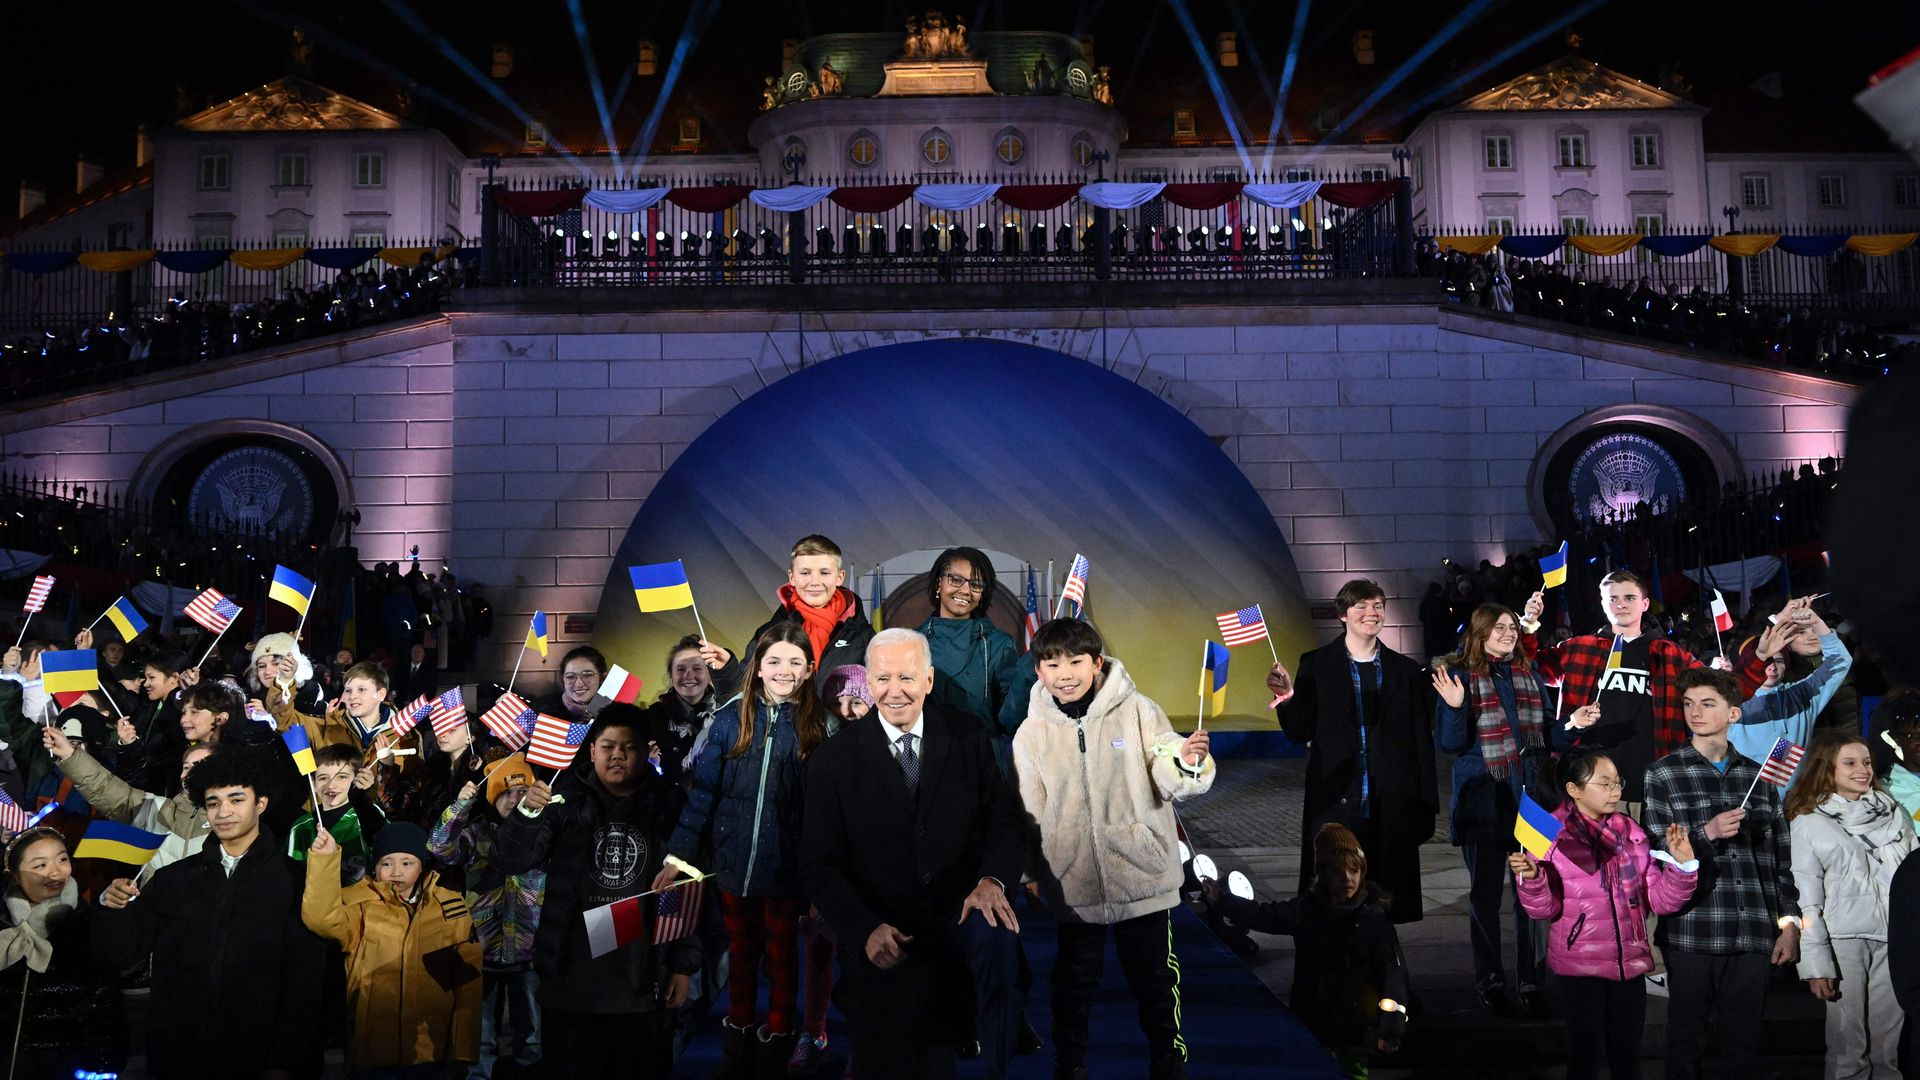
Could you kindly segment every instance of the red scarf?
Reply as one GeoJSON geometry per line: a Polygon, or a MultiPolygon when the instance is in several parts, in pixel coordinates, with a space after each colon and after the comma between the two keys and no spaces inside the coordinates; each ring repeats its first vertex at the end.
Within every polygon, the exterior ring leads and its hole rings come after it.
{"type": "Polygon", "coordinates": [[[856,596],[844,587],[839,587],[826,606],[815,608],[803,601],[792,584],[780,586],[778,597],[785,608],[798,614],[813,648],[813,660],[816,665],[820,663],[837,627],[843,622],[855,603],[856,596]]]}

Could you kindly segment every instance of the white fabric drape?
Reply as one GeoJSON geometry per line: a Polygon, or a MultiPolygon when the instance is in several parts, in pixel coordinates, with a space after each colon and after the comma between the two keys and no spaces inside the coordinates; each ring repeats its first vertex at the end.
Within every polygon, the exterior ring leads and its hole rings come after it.
{"type": "Polygon", "coordinates": [[[968,210],[983,204],[993,198],[1000,189],[999,183],[975,183],[971,184],[923,184],[918,186],[913,193],[914,200],[932,209],[955,212],[968,210]]]}
{"type": "Polygon", "coordinates": [[[586,205],[609,213],[633,213],[652,208],[665,198],[670,189],[665,187],[655,187],[630,190],[596,190],[588,192],[583,200],[586,205]]]}
{"type": "Polygon", "coordinates": [[[836,189],[830,186],[791,185],[783,188],[767,189],[757,189],[750,191],[748,197],[755,205],[778,212],[805,211],[828,197],[836,189]]]}
{"type": "Polygon", "coordinates": [[[1139,182],[1129,183],[1100,181],[1085,184],[1078,193],[1081,199],[1094,206],[1112,210],[1123,210],[1138,207],[1160,196],[1166,185],[1161,182],[1139,182]]]}
{"type": "Polygon", "coordinates": [[[1241,193],[1256,203],[1275,209],[1290,209],[1308,202],[1318,194],[1322,181],[1303,181],[1287,183],[1247,183],[1241,193]]]}

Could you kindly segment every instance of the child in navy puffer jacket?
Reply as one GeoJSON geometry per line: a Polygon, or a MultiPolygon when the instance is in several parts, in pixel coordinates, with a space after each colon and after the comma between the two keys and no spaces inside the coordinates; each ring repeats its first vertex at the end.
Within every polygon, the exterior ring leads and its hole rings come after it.
{"type": "Polygon", "coordinates": [[[1646,991],[1642,976],[1654,967],[1646,921],[1648,913],[1671,914],[1683,909],[1695,890],[1698,864],[1683,826],[1668,829],[1667,853],[1654,853],[1640,824],[1618,810],[1622,789],[1618,769],[1604,754],[1567,754],[1556,764],[1555,778],[1565,795],[1554,815],[1564,827],[1544,861],[1520,851],[1509,858],[1519,884],[1519,902],[1530,917],[1548,922],[1548,968],[1559,977],[1568,1039],[1568,1080],[1596,1077],[1604,1060],[1614,1080],[1639,1080],[1646,991]]]}

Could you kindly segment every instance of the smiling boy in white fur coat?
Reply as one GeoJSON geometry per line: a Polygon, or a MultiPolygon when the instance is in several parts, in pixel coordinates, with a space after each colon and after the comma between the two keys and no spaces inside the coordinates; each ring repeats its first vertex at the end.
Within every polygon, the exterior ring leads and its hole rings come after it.
{"type": "Polygon", "coordinates": [[[1053,969],[1053,1030],[1057,1078],[1085,1078],[1091,1006],[1101,977],[1107,926],[1111,926],[1121,966],[1140,1006],[1143,1029],[1149,1040],[1151,1080],[1184,1080],[1187,1049],[1179,1028],[1179,964],[1172,951],[1170,910],[1179,904],[1182,869],[1172,804],[1209,790],[1215,771],[1204,729],[1184,739],[1173,730],[1163,709],[1139,692],[1118,660],[1104,655],[1104,643],[1095,628],[1077,619],[1055,619],[1038,629],[1030,652],[1040,677],[1030,694],[1028,716],[1013,738],[1014,769],[1026,811],[1038,829],[1038,856],[1030,867],[1035,886],[1059,922],[1059,953],[1053,969]]]}

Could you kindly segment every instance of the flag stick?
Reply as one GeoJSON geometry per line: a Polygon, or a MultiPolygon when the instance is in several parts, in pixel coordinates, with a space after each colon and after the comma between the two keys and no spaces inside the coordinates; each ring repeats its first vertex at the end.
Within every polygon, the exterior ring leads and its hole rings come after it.
{"type": "Polygon", "coordinates": [[[84,629],[91,631],[106,617],[106,612],[104,611],[84,629]]]}
{"type": "MultiPolygon", "coordinates": [[[[231,619],[228,624],[222,627],[220,631],[216,633],[215,637],[204,654],[201,661],[194,666],[200,667],[205,665],[224,634],[225,630],[231,625],[231,619]]],[[[238,618],[237,611],[234,619],[238,618]]]]}
{"type": "Polygon", "coordinates": [[[118,717],[123,720],[127,719],[125,715],[119,708],[112,696],[107,690],[105,686],[101,686],[99,689],[101,697],[105,698],[118,717]]]}
{"type": "Polygon", "coordinates": [[[1047,567],[1046,582],[1046,602],[1052,602],[1054,594],[1054,575],[1055,565],[1054,560],[1049,559],[1047,567]]]}
{"type": "Polygon", "coordinates": [[[14,647],[16,650],[20,647],[31,620],[33,613],[27,612],[24,616],[14,647]]]}
{"type": "MultiPolygon", "coordinates": [[[[1270,648],[1273,660],[1276,666],[1280,663],[1276,647],[1271,636],[1270,627],[1265,630],[1265,636],[1270,648]]],[[[1263,624],[1264,627],[1264,612],[1262,612],[1263,624]]]]}
{"type": "Polygon", "coordinates": [[[296,627],[296,630],[294,635],[296,642],[300,640],[303,632],[304,624],[311,606],[312,594],[309,594],[306,609],[302,611],[296,627]]]}
{"type": "Polygon", "coordinates": [[[1738,806],[1743,810],[1760,780],[1761,776],[1757,772],[1755,779],[1750,785],[1748,792],[1744,795],[1742,801],[1738,806]]]}
{"type": "Polygon", "coordinates": [[[313,800],[314,816],[316,831],[325,827],[321,817],[322,805],[317,793],[317,787],[315,786],[312,773],[305,774],[313,800]]]}
{"type": "Polygon", "coordinates": [[[515,664],[507,686],[507,691],[511,693],[519,670],[522,662],[527,651],[527,647],[523,640],[523,646],[517,655],[515,664]]]}
{"type": "Polygon", "coordinates": [[[690,587],[689,588],[689,605],[696,622],[696,627],[700,635],[702,641],[709,641],[705,632],[698,610],[697,605],[693,599],[690,587]]]}
{"type": "Polygon", "coordinates": [[[1206,711],[1209,682],[1206,665],[1211,653],[1207,641],[1203,640],[1202,677],[1199,684],[1200,690],[1200,707],[1197,716],[1197,730],[1203,730],[1206,711]]]}

